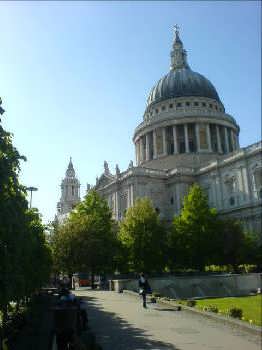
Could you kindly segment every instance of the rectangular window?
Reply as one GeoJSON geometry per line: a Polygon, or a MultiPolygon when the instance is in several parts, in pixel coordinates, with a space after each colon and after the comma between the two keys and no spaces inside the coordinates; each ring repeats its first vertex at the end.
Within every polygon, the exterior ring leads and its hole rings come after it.
{"type": "Polygon", "coordinates": [[[149,160],[152,160],[153,158],[153,132],[151,132],[148,134],[149,150],[149,160]]]}
{"type": "Polygon", "coordinates": [[[213,152],[218,152],[218,145],[217,138],[216,125],[214,124],[210,124],[210,133],[211,143],[211,147],[213,152]]]}
{"type": "Polygon", "coordinates": [[[158,128],[157,130],[156,128],[156,143],[157,151],[157,155],[159,155],[163,154],[163,139],[162,128],[158,128]]]}
{"type": "Polygon", "coordinates": [[[208,149],[207,136],[206,129],[206,125],[204,124],[200,124],[199,127],[199,133],[200,145],[200,149],[208,149]]]}
{"type": "Polygon", "coordinates": [[[187,127],[188,129],[188,134],[189,150],[191,152],[196,152],[196,139],[195,128],[195,124],[193,123],[189,123],[187,127]]]}
{"type": "Polygon", "coordinates": [[[177,128],[177,134],[178,148],[178,152],[181,153],[185,153],[185,140],[184,125],[178,125],[177,128]]]}
{"type": "Polygon", "coordinates": [[[172,126],[168,126],[167,128],[166,126],[166,136],[167,150],[167,154],[169,155],[174,153],[174,143],[173,132],[173,128],[172,126]]]}

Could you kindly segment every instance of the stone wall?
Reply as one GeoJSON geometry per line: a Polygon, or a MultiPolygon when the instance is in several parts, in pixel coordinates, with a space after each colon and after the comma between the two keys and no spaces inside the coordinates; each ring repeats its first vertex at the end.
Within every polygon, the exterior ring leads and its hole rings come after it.
{"type": "MultiPolygon", "coordinates": [[[[241,274],[243,275],[235,274],[216,275],[200,276],[192,276],[157,278],[148,279],[153,292],[157,292],[164,296],[179,299],[201,298],[208,297],[223,297],[248,295],[260,288],[262,289],[262,274],[258,273],[253,273],[249,274],[241,274]]],[[[124,289],[135,291],[138,291],[138,284],[137,280],[131,279],[124,279],[122,280],[114,280],[110,281],[110,289],[118,292],[124,289]]]]}

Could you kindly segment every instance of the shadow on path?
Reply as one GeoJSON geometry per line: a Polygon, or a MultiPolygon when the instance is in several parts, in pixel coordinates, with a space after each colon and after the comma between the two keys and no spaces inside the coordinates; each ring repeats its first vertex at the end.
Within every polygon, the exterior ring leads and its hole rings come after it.
{"type": "Polygon", "coordinates": [[[97,305],[95,301],[98,298],[89,296],[87,297],[81,296],[81,298],[87,302],[87,309],[90,328],[96,334],[97,342],[102,346],[103,350],[140,350],[144,349],[157,350],[180,350],[172,344],[154,340],[148,338],[148,335],[141,329],[135,327],[116,315],[115,313],[102,310],[100,305],[97,305]]]}

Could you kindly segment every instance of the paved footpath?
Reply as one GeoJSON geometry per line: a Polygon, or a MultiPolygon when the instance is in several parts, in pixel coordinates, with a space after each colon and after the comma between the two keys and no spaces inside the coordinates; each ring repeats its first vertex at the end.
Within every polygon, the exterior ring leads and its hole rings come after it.
{"type": "Polygon", "coordinates": [[[141,301],[138,298],[128,294],[105,291],[77,290],[75,294],[84,298],[87,302],[87,309],[90,327],[95,333],[97,338],[97,342],[102,346],[103,350],[138,350],[147,349],[156,350],[156,349],[191,350],[261,350],[261,345],[259,337],[202,316],[196,315],[188,311],[175,311],[170,307],[157,304],[148,304],[148,309],[143,309],[141,301]]]}

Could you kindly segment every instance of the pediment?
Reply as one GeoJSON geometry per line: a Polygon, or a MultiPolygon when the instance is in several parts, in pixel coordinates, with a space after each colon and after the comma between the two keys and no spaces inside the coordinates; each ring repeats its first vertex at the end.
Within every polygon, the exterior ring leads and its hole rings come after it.
{"type": "Polygon", "coordinates": [[[98,180],[96,186],[97,189],[102,188],[107,185],[113,182],[115,178],[114,177],[113,175],[102,174],[98,180]]]}

